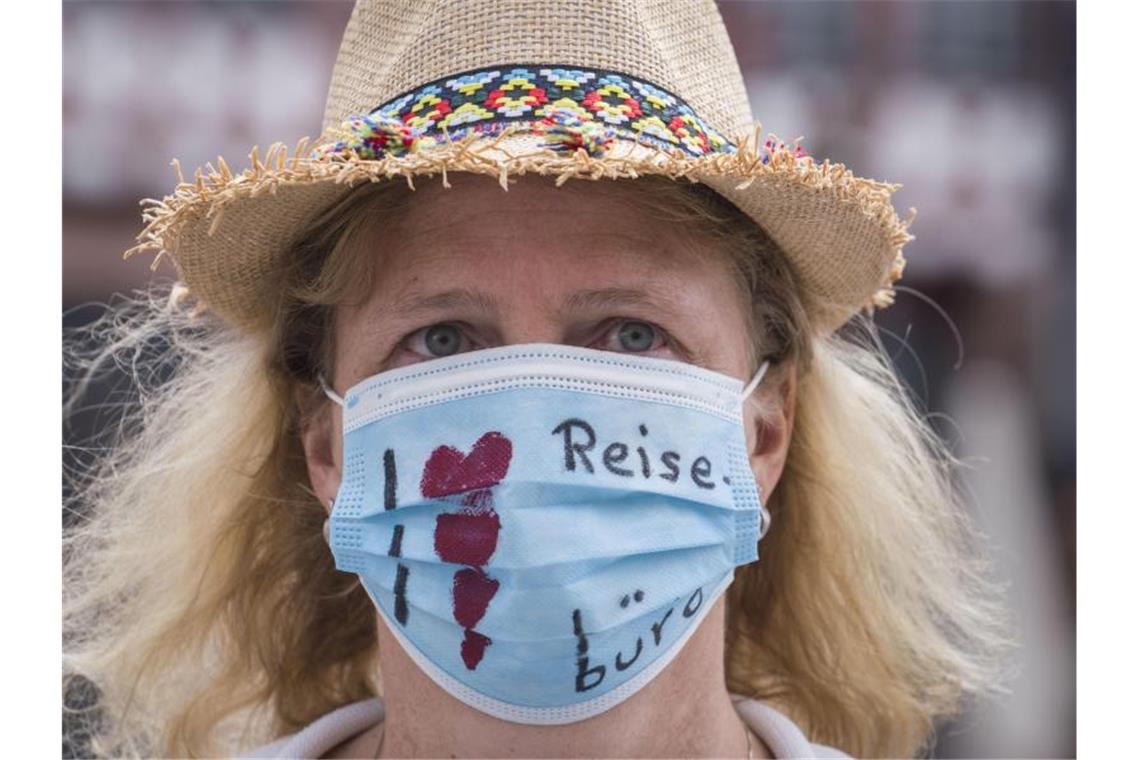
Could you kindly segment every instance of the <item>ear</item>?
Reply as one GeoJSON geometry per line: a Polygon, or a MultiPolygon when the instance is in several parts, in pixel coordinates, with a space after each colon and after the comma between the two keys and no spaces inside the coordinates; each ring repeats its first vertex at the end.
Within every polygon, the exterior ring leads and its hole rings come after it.
{"type": "Polygon", "coordinates": [[[329,510],[339,488],[341,479],[342,442],[339,433],[341,429],[341,409],[336,404],[323,398],[315,399],[311,389],[299,385],[295,393],[295,402],[300,412],[300,434],[311,486],[319,501],[329,510]]]}
{"type": "Polygon", "coordinates": [[[784,470],[793,430],[796,401],[797,377],[794,359],[772,368],[771,374],[752,397],[757,402],[747,404],[749,425],[746,431],[750,462],[765,501],[775,489],[784,470]],[[765,411],[756,408],[759,403],[765,411]]]}

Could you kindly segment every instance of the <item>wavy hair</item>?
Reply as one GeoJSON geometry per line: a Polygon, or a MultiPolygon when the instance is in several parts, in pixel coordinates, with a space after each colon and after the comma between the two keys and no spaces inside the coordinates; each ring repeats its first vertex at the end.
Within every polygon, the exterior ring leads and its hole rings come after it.
{"type": "MultiPolygon", "coordinates": [[[[379,693],[375,608],[352,576],[336,571],[320,530],[327,514],[309,487],[299,430],[322,399],[316,380],[331,356],[331,311],[368,278],[356,243],[398,217],[410,193],[396,182],[365,185],[314,220],[266,291],[280,294],[260,327],[238,332],[197,309],[178,287],[119,303],[64,345],[73,382],[66,399],[76,406],[90,383],[112,372],[126,372],[136,398],[121,408],[111,444],[83,472],[72,474],[71,523],[64,535],[65,678],[83,677],[98,690],[95,705],[78,716],[96,754],[201,756],[233,753],[302,727],[340,705],[379,693]]],[[[776,245],[752,221],[704,185],[648,177],[622,183],[623,198],[703,239],[710,254],[727,256],[752,307],[747,331],[754,358],[774,355],[777,364],[759,391],[765,404],[777,403],[774,377],[794,366],[798,373],[795,423],[784,474],[767,503],[774,521],[758,563],[740,567],[727,593],[726,674],[729,690],[769,701],[787,712],[813,741],[829,743],[857,756],[911,756],[925,747],[937,722],[1000,683],[1002,656],[1010,645],[1000,590],[989,577],[983,549],[955,484],[955,460],[898,380],[870,318],[860,315],[839,333],[814,335],[794,276],[776,245]]]]}

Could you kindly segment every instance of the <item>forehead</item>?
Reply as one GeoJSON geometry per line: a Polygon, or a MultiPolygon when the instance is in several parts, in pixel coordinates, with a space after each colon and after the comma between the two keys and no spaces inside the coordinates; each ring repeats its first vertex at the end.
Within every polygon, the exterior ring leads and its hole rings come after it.
{"type": "Polygon", "coordinates": [[[692,226],[667,221],[643,198],[636,202],[627,184],[610,181],[571,181],[558,188],[549,177],[523,176],[505,192],[495,179],[470,175],[448,175],[452,188],[444,189],[437,180],[419,183],[414,200],[394,226],[380,231],[369,247],[376,260],[376,281],[372,293],[459,286],[551,298],[560,293],[581,288],[636,285],[649,291],[669,289],[677,299],[719,293],[722,297],[737,289],[728,258],[709,240],[692,232],[692,226]]]}

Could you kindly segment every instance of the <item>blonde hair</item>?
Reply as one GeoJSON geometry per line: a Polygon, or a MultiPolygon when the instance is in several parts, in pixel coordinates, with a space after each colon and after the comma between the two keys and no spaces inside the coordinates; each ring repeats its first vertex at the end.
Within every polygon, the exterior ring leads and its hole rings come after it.
{"type": "MultiPolygon", "coordinates": [[[[392,182],[359,189],[312,223],[267,291],[280,294],[261,327],[240,333],[195,310],[191,299],[154,294],[111,309],[94,327],[70,340],[68,358],[78,382],[69,395],[76,404],[87,384],[115,367],[128,373],[139,396],[96,466],[74,482],[74,525],[64,532],[65,676],[87,678],[99,691],[85,727],[98,754],[216,755],[236,752],[301,727],[342,704],[379,693],[374,608],[353,577],[336,571],[320,530],[327,513],[308,487],[298,430],[319,397],[315,377],[329,364],[331,310],[362,282],[355,242],[397,218],[410,193],[392,182]]],[[[829,743],[855,755],[913,756],[930,738],[937,719],[956,713],[965,698],[993,688],[1007,640],[998,591],[991,582],[953,481],[954,460],[898,382],[870,320],[860,317],[840,335],[813,336],[795,279],[775,245],[745,216],[705,186],[656,178],[622,181],[624,198],[662,219],[685,224],[731,263],[753,308],[747,328],[755,362],[764,355],[799,371],[794,431],[783,478],[768,500],[774,526],[761,544],[761,561],[738,569],[728,593],[726,672],[729,690],[770,701],[797,721],[813,741],[829,743]]]]}

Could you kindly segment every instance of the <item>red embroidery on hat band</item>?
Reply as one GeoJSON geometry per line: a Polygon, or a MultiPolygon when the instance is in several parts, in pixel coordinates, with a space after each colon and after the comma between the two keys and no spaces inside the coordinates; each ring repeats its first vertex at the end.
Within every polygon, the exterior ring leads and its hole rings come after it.
{"type": "Polygon", "coordinates": [[[318,149],[319,154],[352,151],[367,159],[403,155],[423,148],[426,144],[441,144],[473,133],[494,135],[514,123],[529,123],[535,131],[544,134],[544,144],[557,151],[584,149],[589,155],[600,155],[618,139],[640,141],[667,151],[695,157],[719,153],[735,153],[736,146],[708,124],[684,101],[662,88],[639,79],[611,71],[539,65],[511,65],[471,71],[438,79],[390,100],[369,113],[350,117],[342,126],[343,139],[318,149]]]}

